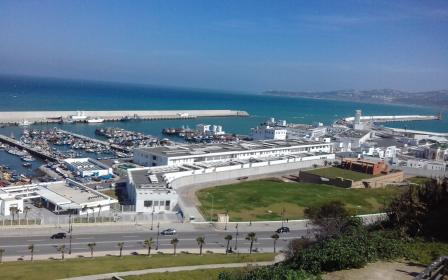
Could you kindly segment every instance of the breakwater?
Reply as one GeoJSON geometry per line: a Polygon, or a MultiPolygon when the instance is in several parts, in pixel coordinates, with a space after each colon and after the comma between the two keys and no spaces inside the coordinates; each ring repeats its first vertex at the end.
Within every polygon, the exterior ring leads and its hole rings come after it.
{"type": "MultiPolygon", "coordinates": [[[[250,115],[245,111],[229,110],[160,110],[156,111],[142,110],[131,110],[127,111],[81,111],[82,115],[89,119],[100,118],[106,121],[135,120],[157,120],[180,119],[188,119],[204,117],[246,117],[250,115]]],[[[13,112],[0,112],[0,123],[18,124],[26,121],[36,123],[54,123],[66,120],[70,120],[72,116],[76,116],[80,112],[72,111],[28,111],[24,112],[18,111],[13,112]]]]}

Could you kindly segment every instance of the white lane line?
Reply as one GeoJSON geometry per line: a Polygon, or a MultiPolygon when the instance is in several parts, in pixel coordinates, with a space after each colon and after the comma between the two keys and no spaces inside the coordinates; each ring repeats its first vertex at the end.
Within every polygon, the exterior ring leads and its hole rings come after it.
{"type": "Polygon", "coordinates": [[[94,237],[81,237],[77,238],[74,238],[80,240],[94,239],[94,237]]]}
{"type": "Polygon", "coordinates": [[[26,240],[29,242],[37,242],[46,241],[46,239],[41,239],[37,240],[26,240]]]}
{"type": "Polygon", "coordinates": [[[123,238],[136,238],[139,236],[123,236],[123,238]]]}

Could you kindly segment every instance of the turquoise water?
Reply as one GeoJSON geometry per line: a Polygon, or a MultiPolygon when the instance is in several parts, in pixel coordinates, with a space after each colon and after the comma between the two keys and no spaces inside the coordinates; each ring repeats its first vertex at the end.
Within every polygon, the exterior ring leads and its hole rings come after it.
{"type": "MultiPolygon", "coordinates": [[[[422,108],[388,105],[366,104],[347,102],[278,97],[234,92],[222,92],[210,90],[162,87],[76,81],[24,78],[0,77],[0,111],[64,110],[117,110],[186,109],[223,109],[246,110],[251,116],[247,118],[221,118],[190,120],[116,123],[107,123],[106,126],[119,126],[155,135],[159,135],[162,128],[186,125],[193,126],[198,123],[212,123],[223,125],[227,131],[247,135],[250,129],[272,116],[281,119],[285,119],[289,122],[302,123],[322,122],[328,125],[338,118],[353,115],[356,109],[361,109],[365,115],[436,114],[440,112],[429,108],[422,108]]],[[[444,121],[411,122],[390,124],[396,127],[443,132],[448,131],[448,115],[444,113],[444,121]]],[[[94,130],[93,126],[81,125],[67,127],[77,132],[89,134],[94,130]]]]}
{"type": "MultiPolygon", "coordinates": [[[[222,92],[209,90],[129,85],[122,84],[104,83],[9,77],[0,77],[0,111],[74,110],[126,110],[195,109],[222,109],[245,110],[251,115],[246,118],[204,118],[193,120],[136,121],[96,124],[63,124],[33,125],[33,128],[45,129],[57,126],[63,129],[93,137],[96,127],[114,126],[162,137],[161,132],[164,127],[179,127],[183,125],[193,127],[199,123],[217,124],[222,125],[227,132],[248,135],[251,128],[271,117],[274,117],[296,123],[306,123],[321,122],[328,124],[339,118],[353,115],[356,109],[361,109],[365,115],[436,114],[440,112],[428,108],[419,108],[389,105],[364,104],[351,102],[332,101],[266,96],[241,92],[222,92]]],[[[441,121],[410,122],[389,124],[388,125],[403,128],[444,132],[448,131],[448,115],[441,121]]],[[[31,175],[33,170],[21,166],[22,162],[19,158],[0,150],[0,164],[8,165],[19,173],[31,175]]],[[[17,127],[0,128],[0,134],[20,136],[23,128],[17,127]]],[[[42,162],[37,161],[33,165],[33,169],[42,162]]]]}

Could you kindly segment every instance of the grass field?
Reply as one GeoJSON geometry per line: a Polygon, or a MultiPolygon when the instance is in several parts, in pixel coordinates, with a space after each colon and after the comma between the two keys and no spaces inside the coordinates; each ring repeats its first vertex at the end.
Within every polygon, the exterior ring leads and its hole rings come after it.
{"type": "Polygon", "coordinates": [[[222,268],[220,269],[215,269],[199,270],[179,272],[171,272],[159,273],[149,274],[138,276],[131,276],[125,277],[125,280],[216,280],[220,272],[227,271],[235,271],[241,268],[222,268]]]}
{"type": "Polygon", "coordinates": [[[385,204],[389,203],[391,199],[400,193],[399,187],[392,187],[373,189],[348,189],[325,185],[301,183],[293,183],[285,182],[275,179],[265,180],[252,181],[200,190],[196,193],[198,198],[201,203],[200,209],[206,218],[209,219],[212,213],[216,220],[216,213],[225,213],[228,209],[230,220],[233,221],[280,220],[282,208],[286,209],[285,218],[292,219],[304,218],[304,208],[318,206],[333,200],[339,200],[345,203],[348,209],[352,210],[354,214],[363,214],[379,212],[385,204]]]}
{"type": "Polygon", "coordinates": [[[326,168],[321,168],[312,170],[308,170],[305,172],[328,178],[332,178],[341,177],[346,179],[350,179],[356,181],[372,178],[374,176],[372,175],[363,173],[335,167],[330,167],[326,168]]]}
{"type": "Polygon", "coordinates": [[[44,279],[57,279],[87,275],[134,270],[148,269],[152,268],[182,266],[209,264],[231,263],[261,261],[272,261],[275,254],[267,253],[258,253],[250,255],[246,254],[235,255],[209,254],[202,256],[190,254],[186,255],[182,254],[176,256],[168,255],[154,255],[150,257],[144,256],[125,256],[121,258],[117,257],[100,257],[92,259],[88,258],[70,259],[63,261],[58,260],[38,261],[31,262],[27,261],[8,262],[0,265],[0,279],[6,279],[10,280],[19,279],[37,280],[44,279]]]}
{"type": "Polygon", "coordinates": [[[431,182],[432,179],[430,178],[424,177],[420,177],[416,176],[418,177],[414,177],[407,179],[412,183],[422,185],[426,184],[427,183],[431,182]]]}

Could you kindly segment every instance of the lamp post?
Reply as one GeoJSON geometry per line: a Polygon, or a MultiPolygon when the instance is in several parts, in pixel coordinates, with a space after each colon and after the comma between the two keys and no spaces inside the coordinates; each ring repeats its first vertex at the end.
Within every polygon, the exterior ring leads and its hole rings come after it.
{"type": "Polygon", "coordinates": [[[225,212],[226,216],[225,225],[224,230],[227,230],[228,216],[228,210],[226,210],[226,214],[225,212]]]}
{"type": "Polygon", "coordinates": [[[281,219],[282,217],[281,223],[282,221],[282,227],[284,227],[284,220],[285,208],[282,208],[281,219]]]}
{"type": "Polygon", "coordinates": [[[70,232],[69,239],[69,250],[68,254],[71,255],[72,251],[72,234],[73,228],[71,216],[72,215],[70,212],[69,217],[69,234],[70,232]]]}
{"type": "Polygon", "coordinates": [[[212,198],[212,206],[211,213],[210,222],[211,224],[213,220],[214,210],[214,198],[213,194],[210,193],[210,194],[212,198]]]}
{"type": "Polygon", "coordinates": [[[234,250],[236,251],[238,247],[237,248],[238,244],[238,234],[239,236],[238,227],[238,222],[235,227],[236,231],[235,239],[235,243],[234,250]]]}
{"type": "Polygon", "coordinates": [[[151,217],[151,225],[150,229],[152,232],[153,228],[154,216],[154,205],[153,207],[151,217]]]}
{"type": "Polygon", "coordinates": [[[160,224],[158,221],[157,226],[157,230],[156,245],[156,250],[158,250],[159,246],[159,238],[160,230],[159,232],[160,224]]]}

